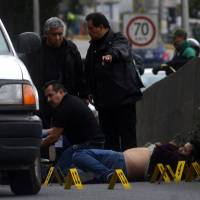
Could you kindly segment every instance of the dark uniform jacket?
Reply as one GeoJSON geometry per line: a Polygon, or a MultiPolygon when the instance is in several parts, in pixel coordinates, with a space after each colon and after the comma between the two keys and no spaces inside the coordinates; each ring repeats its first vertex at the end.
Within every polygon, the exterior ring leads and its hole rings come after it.
{"type": "MultiPolygon", "coordinates": [[[[176,71],[184,65],[190,60],[195,57],[196,57],[196,53],[195,51],[190,45],[188,41],[184,41],[182,45],[178,48],[180,49],[176,49],[174,56],[171,61],[168,62],[167,65],[173,67],[176,71]]],[[[173,72],[169,69],[170,70],[166,70],[166,73],[169,74],[173,72]]]]}
{"type": "Polygon", "coordinates": [[[80,92],[82,85],[83,66],[80,54],[75,44],[68,40],[64,40],[61,46],[57,48],[53,48],[46,45],[46,38],[42,38],[42,45],[41,49],[37,52],[31,53],[33,54],[26,55],[26,59],[24,61],[28,69],[32,79],[38,90],[42,90],[41,89],[45,82],[52,80],[58,80],[62,83],[69,93],[77,96],[80,92]]]}
{"type": "Polygon", "coordinates": [[[91,43],[86,56],[85,65],[85,70],[87,83],[91,93],[93,96],[96,108],[104,108],[135,103],[139,99],[140,99],[142,94],[140,90],[140,84],[138,79],[138,75],[136,71],[133,63],[133,59],[130,47],[127,40],[123,37],[121,33],[114,33],[110,30],[103,38],[97,41],[91,41],[91,43]],[[111,54],[113,59],[111,63],[102,63],[102,56],[107,54],[111,54]]]}
{"type": "Polygon", "coordinates": [[[42,40],[42,45],[40,49],[36,52],[31,53],[25,55],[22,59],[26,65],[32,79],[38,91],[40,99],[40,117],[42,118],[44,127],[49,127],[49,122],[51,114],[51,107],[46,104],[42,88],[47,81],[55,80],[59,80],[64,86],[71,95],[79,96],[82,90],[82,86],[83,86],[82,82],[83,68],[81,57],[79,52],[75,44],[68,40],[64,40],[62,44],[59,48],[54,48],[50,47],[46,44],[46,40],[45,36],[42,40]]]}

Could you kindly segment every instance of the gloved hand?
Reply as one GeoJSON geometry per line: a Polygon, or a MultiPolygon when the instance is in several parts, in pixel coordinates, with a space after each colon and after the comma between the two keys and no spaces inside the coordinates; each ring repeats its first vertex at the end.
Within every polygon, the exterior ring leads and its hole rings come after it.
{"type": "Polygon", "coordinates": [[[155,75],[157,75],[158,71],[160,71],[160,66],[157,66],[152,69],[152,73],[155,75]]]}
{"type": "Polygon", "coordinates": [[[166,63],[160,65],[160,67],[161,71],[162,69],[165,70],[167,68],[169,68],[168,64],[164,64],[166,63]]]}
{"type": "Polygon", "coordinates": [[[157,66],[152,69],[152,73],[156,75],[157,75],[158,71],[168,71],[169,69],[169,68],[168,64],[162,64],[158,66],[157,66]]]}

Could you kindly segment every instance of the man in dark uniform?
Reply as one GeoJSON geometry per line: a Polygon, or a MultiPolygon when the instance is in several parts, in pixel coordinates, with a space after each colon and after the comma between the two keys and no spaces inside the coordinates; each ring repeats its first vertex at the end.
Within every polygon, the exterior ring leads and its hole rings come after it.
{"type": "Polygon", "coordinates": [[[71,95],[67,93],[62,85],[56,81],[52,81],[45,84],[44,89],[45,96],[49,104],[54,108],[53,123],[51,128],[46,130],[47,132],[47,137],[43,140],[42,145],[47,146],[56,143],[62,134],[67,138],[71,145],[66,149],[64,150],[59,159],[57,165],[65,174],[71,165],[72,156],[75,151],[79,149],[90,148],[103,148],[104,142],[104,137],[100,130],[97,122],[92,112],[85,103],[85,102],[77,97],[71,95]]]}
{"type": "Polygon", "coordinates": [[[41,40],[41,45],[39,49],[35,52],[29,53],[25,52],[26,56],[22,58],[27,67],[33,81],[38,91],[40,99],[40,110],[39,115],[43,122],[43,127],[47,129],[50,125],[51,115],[51,109],[44,100],[42,88],[45,83],[52,80],[57,80],[61,82],[71,95],[80,96],[82,85],[83,66],[80,54],[75,44],[71,41],[65,39],[66,26],[62,20],[56,17],[52,17],[47,19],[44,25],[44,35],[41,40]]]}
{"type": "Polygon", "coordinates": [[[178,70],[183,66],[189,61],[194,58],[198,56],[195,50],[189,41],[187,41],[187,33],[185,30],[181,29],[177,29],[174,33],[173,38],[173,43],[175,50],[173,58],[168,62],[165,64],[161,64],[161,66],[155,67],[152,72],[156,75],[158,71],[162,70],[166,71],[166,74],[169,75],[172,73],[176,72],[178,70]]]}
{"type": "Polygon", "coordinates": [[[85,61],[85,71],[88,88],[93,96],[94,102],[99,114],[99,119],[100,125],[106,137],[106,141],[105,148],[121,151],[136,146],[136,101],[141,98],[140,84],[138,80],[138,75],[134,67],[133,60],[132,50],[126,38],[120,33],[114,33],[111,29],[108,21],[104,15],[100,13],[91,13],[86,17],[88,32],[91,38],[89,50],[88,49],[85,61]]]}

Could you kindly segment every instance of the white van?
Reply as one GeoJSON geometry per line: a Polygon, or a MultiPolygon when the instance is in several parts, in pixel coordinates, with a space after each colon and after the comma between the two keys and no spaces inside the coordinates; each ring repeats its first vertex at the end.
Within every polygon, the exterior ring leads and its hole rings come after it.
{"type": "Polygon", "coordinates": [[[19,59],[15,51],[1,20],[0,21],[0,184],[9,184],[13,192],[18,195],[31,194],[37,194],[41,187],[40,164],[40,149],[42,130],[41,120],[37,116],[33,114],[39,107],[37,91],[32,82],[29,74],[24,64],[19,59]]]}

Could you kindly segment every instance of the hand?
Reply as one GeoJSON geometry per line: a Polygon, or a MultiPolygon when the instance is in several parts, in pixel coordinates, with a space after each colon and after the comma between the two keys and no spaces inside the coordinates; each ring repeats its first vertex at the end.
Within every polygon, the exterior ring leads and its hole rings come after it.
{"type": "Polygon", "coordinates": [[[157,74],[160,69],[160,65],[159,67],[154,67],[152,70],[152,72],[154,75],[158,75],[157,74]]]}
{"type": "Polygon", "coordinates": [[[112,55],[106,55],[102,56],[102,61],[105,62],[110,62],[111,64],[112,60],[112,55]]]}
{"type": "Polygon", "coordinates": [[[88,96],[83,98],[83,100],[88,106],[90,102],[92,104],[93,104],[93,100],[92,95],[89,94],[88,96]]]}
{"type": "Polygon", "coordinates": [[[168,64],[161,64],[160,67],[162,69],[168,68],[169,67],[168,64]]]}

